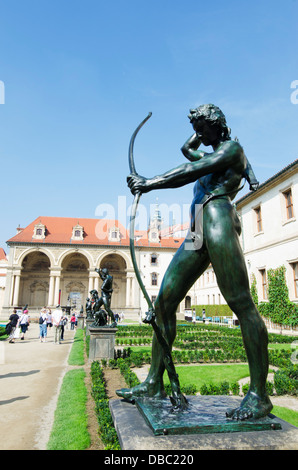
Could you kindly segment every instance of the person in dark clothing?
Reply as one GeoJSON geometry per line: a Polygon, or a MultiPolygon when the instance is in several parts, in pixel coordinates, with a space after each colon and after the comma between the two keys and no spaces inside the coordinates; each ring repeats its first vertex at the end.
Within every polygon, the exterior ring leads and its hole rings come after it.
{"type": "Polygon", "coordinates": [[[19,321],[19,317],[17,313],[16,314],[16,309],[14,309],[13,314],[9,317],[9,321],[11,326],[11,329],[9,337],[9,343],[14,343],[14,337],[16,328],[19,321]]]}

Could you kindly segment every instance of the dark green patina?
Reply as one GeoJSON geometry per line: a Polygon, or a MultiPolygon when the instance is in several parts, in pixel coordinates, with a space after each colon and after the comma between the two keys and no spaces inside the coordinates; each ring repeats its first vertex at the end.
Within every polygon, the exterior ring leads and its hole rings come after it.
{"type": "MultiPolygon", "coordinates": [[[[231,202],[242,187],[243,178],[249,182],[251,191],[257,189],[258,184],[250,165],[239,142],[230,138],[230,132],[224,115],[218,107],[209,104],[201,106],[190,112],[189,118],[195,132],[186,142],[181,149],[183,154],[189,161],[163,174],[150,178],[145,178],[137,174],[133,163],[130,169],[131,173],[128,178],[128,185],[135,197],[135,210],[141,194],[158,189],[177,188],[194,182],[194,196],[191,208],[191,218],[190,231],[185,241],[176,253],[165,274],[154,308],[148,300],[149,311],[145,321],[151,323],[155,331],[152,347],[152,361],[148,376],[143,383],[130,389],[117,390],[117,394],[127,400],[134,401],[140,398],[148,397],[161,399],[165,397],[163,378],[164,371],[167,370],[172,387],[175,410],[183,410],[187,413],[187,400],[181,394],[178,377],[171,359],[171,348],[176,335],[176,309],[194,283],[211,263],[215,272],[219,287],[229,306],[239,319],[250,370],[250,388],[240,405],[226,412],[227,417],[239,421],[264,418],[271,412],[272,405],[266,391],[266,382],[268,371],[268,336],[266,328],[251,297],[246,267],[239,239],[241,228],[237,214],[231,202]],[[211,154],[199,149],[202,143],[213,148],[211,154]]],[[[137,266],[134,258],[133,259],[137,276],[137,266]]],[[[148,116],[136,131],[133,137],[146,120],[148,116]]],[[[140,284],[146,298],[144,286],[140,284]]]]}
{"type": "Polygon", "coordinates": [[[237,407],[240,401],[232,397],[224,396],[202,396],[196,397],[192,396],[187,398],[189,406],[181,413],[173,413],[171,404],[168,399],[145,398],[140,398],[136,399],[136,404],[140,412],[155,435],[201,434],[259,431],[277,430],[281,430],[281,425],[274,415],[269,414],[268,416],[257,419],[236,420],[226,417],[226,411],[230,406],[237,407]]]}

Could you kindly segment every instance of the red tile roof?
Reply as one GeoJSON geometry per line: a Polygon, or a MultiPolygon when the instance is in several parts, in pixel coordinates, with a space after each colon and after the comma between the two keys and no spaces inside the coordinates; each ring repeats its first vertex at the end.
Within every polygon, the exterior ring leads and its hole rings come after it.
{"type": "MultiPolygon", "coordinates": [[[[49,217],[43,216],[36,219],[20,232],[7,241],[8,245],[16,243],[56,244],[92,245],[129,246],[129,233],[125,227],[117,220],[76,218],[54,217],[49,217]],[[72,240],[72,228],[78,224],[84,228],[84,240],[72,240]],[[35,225],[40,223],[46,227],[45,239],[33,239],[35,225]],[[115,227],[120,229],[121,241],[109,241],[109,231],[115,227]]],[[[148,241],[147,231],[136,231],[136,235],[141,237],[135,243],[136,246],[143,247],[153,247],[176,248],[180,246],[184,239],[171,237],[163,238],[157,243],[153,243],[148,241]]]]}
{"type": "Polygon", "coordinates": [[[0,248],[0,260],[7,260],[6,254],[3,248],[0,248]]]}

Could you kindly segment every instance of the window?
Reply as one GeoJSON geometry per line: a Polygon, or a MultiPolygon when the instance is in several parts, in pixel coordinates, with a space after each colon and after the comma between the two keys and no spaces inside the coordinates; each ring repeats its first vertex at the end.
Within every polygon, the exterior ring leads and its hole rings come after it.
{"type": "Polygon", "coordinates": [[[152,273],[151,276],[151,285],[153,286],[157,286],[157,273],[152,273]]]}
{"type": "Polygon", "coordinates": [[[262,291],[263,299],[266,300],[267,298],[267,280],[266,271],[265,269],[261,269],[260,271],[262,287],[262,291]]]}
{"type": "Polygon", "coordinates": [[[154,252],[154,254],[151,254],[151,265],[157,265],[157,256],[154,252]]]}
{"type": "Polygon", "coordinates": [[[40,240],[45,238],[46,234],[46,229],[45,224],[44,226],[41,222],[37,224],[34,227],[33,235],[33,239],[38,239],[40,240]]]}
{"type": "Polygon", "coordinates": [[[84,228],[78,223],[78,224],[72,228],[72,234],[71,239],[75,241],[82,241],[84,237],[84,228]]]}
{"type": "Polygon", "coordinates": [[[254,209],[255,214],[256,228],[257,233],[259,233],[263,231],[262,222],[261,206],[259,206],[254,209]]]}
{"type": "Polygon", "coordinates": [[[118,228],[114,226],[114,227],[109,230],[109,235],[108,237],[109,241],[116,242],[120,242],[121,240],[121,234],[119,228],[118,228]]]}
{"type": "Polygon", "coordinates": [[[157,296],[153,295],[152,297],[151,295],[151,301],[153,305],[154,305],[154,304],[156,300],[157,296]]]}
{"type": "Polygon", "coordinates": [[[286,220],[288,220],[294,217],[293,206],[292,196],[292,192],[290,188],[289,190],[285,191],[283,194],[285,202],[286,214],[286,220]]]}
{"type": "Polygon", "coordinates": [[[294,281],[294,290],[295,298],[297,298],[298,296],[298,263],[293,263],[292,265],[293,269],[294,281]]]}

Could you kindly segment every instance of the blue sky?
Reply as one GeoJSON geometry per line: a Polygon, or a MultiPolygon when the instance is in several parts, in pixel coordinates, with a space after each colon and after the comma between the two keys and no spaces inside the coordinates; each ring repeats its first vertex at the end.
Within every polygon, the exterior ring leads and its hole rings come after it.
{"type": "MultiPolygon", "coordinates": [[[[1,214],[0,246],[7,250],[6,240],[13,236],[18,225],[26,226],[38,216],[97,217],[103,204],[111,204],[115,209],[115,215],[123,221],[127,218],[124,210],[118,215],[118,196],[127,197],[127,206],[133,201],[126,185],[128,170],[128,146],[132,132],[149,111],[154,114],[137,137],[135,148],[136,167],[139,173],[149,177],[163,172],[184,162],[180,148],[192,132],[187,115],[190,108],[210,102],[222,107],[233,135],[239,139],[261,183],[298,157],[298,140],[297,133],[298,105],[291,102],[291,83],[298,78],[297,0],[203,1],[197,0],[104,1],[95,0],[0,0],[0,80],[5,84],[5,104],[0,104],[1,214]]],[[[183,188],[154,192],[143,195],[141,202],[148,207],[158,199],[160,204],[191,203],[192,185],[183,188]]]]}

